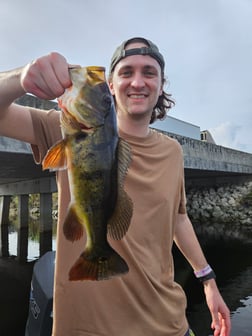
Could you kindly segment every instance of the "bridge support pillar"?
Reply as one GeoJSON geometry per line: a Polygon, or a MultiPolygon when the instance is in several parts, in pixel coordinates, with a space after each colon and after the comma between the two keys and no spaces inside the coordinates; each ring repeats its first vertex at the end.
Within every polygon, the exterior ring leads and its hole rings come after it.
{"type": "Polygon", "coordinates": [[[9,255],[9,241],[8,237],[9,219],[9,212],[10,206],[11,196],[1,196],[0,199],[0,257],[8,257],[9,255]]]}
{"type": "Polygon", "coordinates": [[[19,201],[18,210],[18,236],[17,253],[17,257],[19,261],[24,261],[24,263],[27,259],[28,251],[28,241],[29,221],[29,208],[28,204],[29,200],[29,195],[19,195],[18,197],[19,201]]]}
{"type": "Polygon", "coordinates": [[[53,225],[52,212],[52,193],[41,193],[40,196],[40,256],[41,256],[47,252],[52,250],[52,229],[53,225]]]}

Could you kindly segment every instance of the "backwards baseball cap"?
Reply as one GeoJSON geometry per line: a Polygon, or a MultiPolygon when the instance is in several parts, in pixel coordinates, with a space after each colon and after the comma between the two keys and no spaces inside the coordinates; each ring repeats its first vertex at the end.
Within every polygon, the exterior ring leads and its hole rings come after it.
{"type": "Polygon", "coordinates": [[[157,46],[152,42],[151,41],[141,37],[135,37],[130,39],[123,42],[115,51],[111,59],[111,61],[109,71],[109,76],[113,72],[115,67],[120,60],[126,57],[134,55],[148,55],[154,58],[159,64],[161,68],[162,72],[164,72],[165,63],[164,59],[157,46]],[[138,48],[134,48],[125,50],[126,46],[131,43],[135,43],[136,42],[141,42],[145,44],[146,46],[138,48]]]}

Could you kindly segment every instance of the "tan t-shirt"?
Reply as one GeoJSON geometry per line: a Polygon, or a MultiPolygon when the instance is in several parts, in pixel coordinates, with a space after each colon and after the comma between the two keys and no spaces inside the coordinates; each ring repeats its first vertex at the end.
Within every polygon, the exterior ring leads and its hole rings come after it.
{"type": "MultiPolygon", "coordinates": [[[[62,230],[62,223],[66,215],[70,198],[67,174],[66,169],[57,173],[59,205],[59,217],[57,231],[57,238],[54,305],[53,318],[53,336],[184,336],[188,328],[188,324],[185,316],[186,298],[182,289],[174,280],[173,260],[171,251],[173,242],[175,218],[178,213],[186,213],[185,201],[183,157],[180,145],[174,140],[152,129],[146,138],[133,137],[122,133],[119,135],[128,141],[132,149],[132,161],[125,182],[125,188],[133,201],[134,207],[133,216],[129,230],[122,240],[116,241],[109,239],[110,244],[126,261],[129,267],[129,273],[120,277],[102,281],[89,281],[69,282],[68,273],[71,267],[83,250],[85,245],[85,237],[79,241],[73,243],[66,240],[62,230]]],[[[59,119],[59,112],[55,111],[46,112],[31,109],[32,118],[37,139],[37,146],[32,145],[35,160],[40,163],[48,148],[61,138],[59,119]]]]}

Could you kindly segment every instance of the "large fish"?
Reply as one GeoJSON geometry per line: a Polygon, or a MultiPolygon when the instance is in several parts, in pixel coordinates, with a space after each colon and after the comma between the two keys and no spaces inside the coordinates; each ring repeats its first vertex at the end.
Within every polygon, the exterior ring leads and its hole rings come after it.
{"type": "Polygon", "coordinates": [[[113,99],[105,79],[105,71],[103,67],[90,66],[90,67],[75,68],[70,70],[72,85],[58,100],[61,108],[61,125],[63,136],[62,140],[50,148],[43,162],[43,169],[59,169],[67,166],[70,184],[71,201],[63,227],[64,234],[68,240],[73,241],[80,239],[85,228],[86,234],[86,247],[69,272],[69,280],[102,280],[128,272],[128,266],[122,258],[109,244],[107,240],[107,232],[115,239],[121,239],[125,234],[129,226],[133,209],[132,202],[123,188],[124,179],[130,162],[130,146],[123,140],[118,137],[115,111],[113,99]]]}

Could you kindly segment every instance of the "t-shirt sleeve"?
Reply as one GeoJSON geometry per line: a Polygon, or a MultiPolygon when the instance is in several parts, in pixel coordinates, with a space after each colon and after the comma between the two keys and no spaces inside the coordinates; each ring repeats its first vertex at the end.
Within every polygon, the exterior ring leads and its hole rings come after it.
{"type": "Polygon", "coordinates": [[[49,148],[62,138],[61,130],[60,125],[60,111],[54,110],[50,110],[48,111],[36,109],[31,108],[30,111],[34,129],[35,139],[36,144],[31,144],[31,147],[33,154],[34,159],[37,164],[41,163],[49,148]]]}

